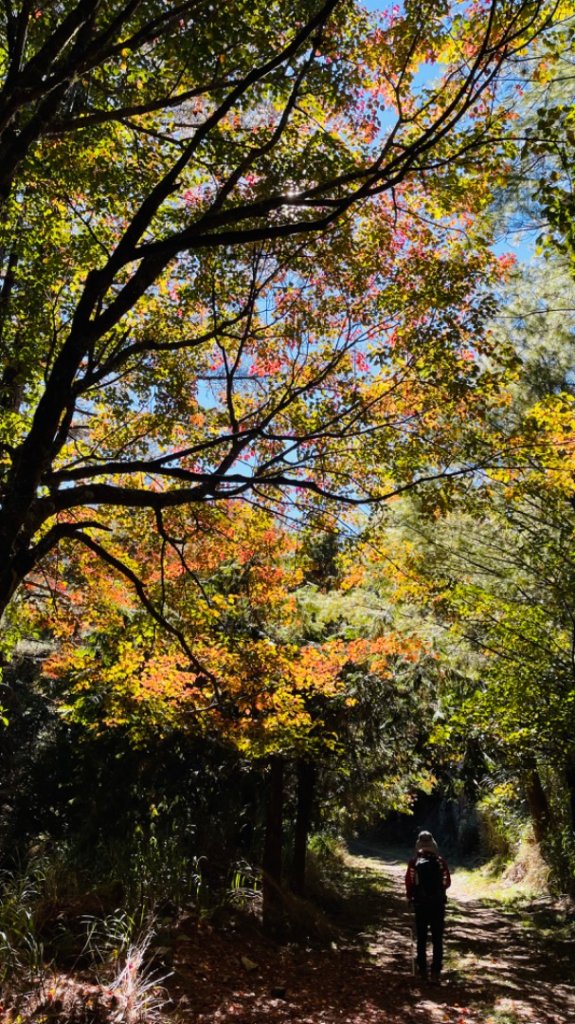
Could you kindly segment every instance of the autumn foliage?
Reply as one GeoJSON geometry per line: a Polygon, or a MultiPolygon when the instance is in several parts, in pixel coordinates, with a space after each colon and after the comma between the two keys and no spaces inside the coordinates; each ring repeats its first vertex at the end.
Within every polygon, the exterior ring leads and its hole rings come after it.
{"type": "Polygon", "coordinates": [[[115,526],[113,549],[143,577],[149,564],[147,587],[156,607],[170,610],[170,622],[178,622],[169,633],[142,605],[122,575],[115,576],[81,549],[72,548],[65,566],[57,564],[61,582],[52,584],[53,599],[43,600],[32,579],[29,590],[36,595],[35,629],[47,629],[56,646],[42,668],[47,676],[65,683],[66,698],[60,711],[98,729],[127,728],[136,743],[146,733],[178,729],[217,734],[222,741],[255,758],[276,752],[320,754],[322,747],[338,741],[331,731],[322,732],[322,707],[334,699],[353,706],[354,698],[346,694],[346,670],[360,666],[384,679],[391,676],[390,666],[397,658],[417,658],[419,645],[392,631],[377,637],[327,637],[321,642],[305,642],[297,597],[304,578],[305,561],[293,532],[280,528],[270,515],[241,505],[229,505],[191,524],[180,512],[160,555],[152,549],[160,542],[151,528],[134,539],[115,526]],[[98,695],[99,718],[90,722],[94,694],[98,695]],[[190,535],[176,544],[175,531],[190,535]]]}

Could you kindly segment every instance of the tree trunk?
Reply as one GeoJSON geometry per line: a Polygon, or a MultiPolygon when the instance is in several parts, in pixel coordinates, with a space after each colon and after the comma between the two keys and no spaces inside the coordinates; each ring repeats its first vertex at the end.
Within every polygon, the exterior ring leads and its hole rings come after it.
{"type": "MultiPolygon", "coordinates": [[[[569,850],[571,854],[575,840],[575,756],[568,763],[565,773],[565,780],[568,796],[570,816],[569,822],[570,830],[570,837],[569,850]]],[[[572,853],[568,858],[566,887],[569,894],[572,898],[575,897],[575,877],[573,871],[572,853]]]]}
{"type": "Polygon", "coordinates": [[[570,817],[570,826],[574,841],[575,839],[575,757],[569,763],[565,772],[565,778],[568,794],[570,817]]]}
{"type": "Polygon", "coordinates": [[[269,934],[276,934],[281,931],[283,914],[283,905],[281,889],[282,876],[284,769],[283,759],[275,754],[269,761],[265,832],[263,859],[263,929],[269,934]]]}
{"type": "Polygon", "coordinates": [[[298,895],[303,896],[305,889],[306,862],[307,844],[310,829],[315,783],[315,765],[300,758],[297,763],[297,805],[295,827],[292,872],[292,889],[298,895]]]}
{"type": "Polygon", "coordinates": [[[535,839],[544,852],[551,827],[551,814],[548,801],[537,769],[533,769],[525,776],[525,790],[532,821],[535,839]]]}

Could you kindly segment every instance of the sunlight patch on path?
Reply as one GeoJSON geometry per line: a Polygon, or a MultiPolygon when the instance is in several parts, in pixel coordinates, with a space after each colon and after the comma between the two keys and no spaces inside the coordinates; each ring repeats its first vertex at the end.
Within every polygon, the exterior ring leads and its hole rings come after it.
{"type": "Polygon", "coordinates": [[[460,876],[455,870],[449,896],[446,929],[446,981],[436,990],[430,992],[430,986],[410,978],[412,914],[405,901],[404,874],[410,850],[386,850],[371,844],[358,844],[351,846],[350,861],[355,867],[383,874],[390,882],[382,923],[368,935],[367,952],[379,968],[405,977],[413,1019],[437,1024],[575,1024],[575,980],[573,976],[573,949],[559,942],[544,941],[528,931],[521,912],[491,898],[496,887],[487,886],[488,894],[484,899],[463,871],[460,876]]]}

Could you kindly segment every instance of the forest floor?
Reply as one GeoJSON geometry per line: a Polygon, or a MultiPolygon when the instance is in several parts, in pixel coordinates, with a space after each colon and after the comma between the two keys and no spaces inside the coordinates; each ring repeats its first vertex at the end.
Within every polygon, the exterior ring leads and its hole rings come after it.
{"type": "Polygon", "coordinates": [[[412,914],[405,900],[403,879],[408,852],[358,844],[349,855],[345,891],[329,916],[334,923],[330,941],[275,945],[265,942],[258,928],[241,914],[219,929],[214,922],[182,921],[175,940],[173,974],[168,985],[174,1008],[170,1018],[180,1024],[340,1024],[570,1024],[575,1021],[575,946],[572,928],[565,927],[566,908],[545,899],[507,898],[492,883],[477,881],[477,874],[455,870],[449,898],[446,928],[446,965],[441,985],[418,980],[412,974],[412,914]]]}

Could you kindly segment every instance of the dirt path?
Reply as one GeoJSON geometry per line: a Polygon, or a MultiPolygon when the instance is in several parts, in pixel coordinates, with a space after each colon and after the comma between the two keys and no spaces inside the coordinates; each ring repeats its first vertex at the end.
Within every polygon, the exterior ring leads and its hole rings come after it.
{"type": "Polygon", "coordinates": [[[526,926],[525,917],[491,901],[474,899],[455,871],[447,921],[445,980],[439,986],[413,978],[411,970],[411,912],[405,900],[403,881],[407,851],[398,851],[396,857],[374,847],[355,845],[349,859],[355,875],[344,911],[340,911],[338,939],[327,950],[296,944],[280,947],[267,945],[256,928],[252,933],[209,930],[199,936],[196,928],[181,936],[176,952],[172,997],[177,1006],[173,1019],[182,1024],[408,1024],[575,1024],[575,961],[573,946],[537,935],[526,926]]]}
{"type": "MultiPolygon", "coordinates": [[[[502,1024],[571,1024],[575,1021],[575,950],[573,944],[544,937],[533,929],[528,915],[491,900],[477,900],[469,891],[465,879],[455,871],[450,892],[446,925],[446,963],[445,980],[435,993],[426,984],[413,981],[411,1004],[421,1020],[451,1020],[455,1009],[463,1008],[461,1016],[464,1020],[502,1024]]],[[[373,932],[368,950],[383,971],[400,970],[409,960],[411,914],[404,897],[405,857],[395,859],[384,852],[364,845],[355,848],[352,860],[356,866],[385,874],[393,883],[387,899],[392,926],[373,932]]]]}

